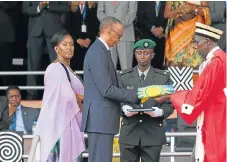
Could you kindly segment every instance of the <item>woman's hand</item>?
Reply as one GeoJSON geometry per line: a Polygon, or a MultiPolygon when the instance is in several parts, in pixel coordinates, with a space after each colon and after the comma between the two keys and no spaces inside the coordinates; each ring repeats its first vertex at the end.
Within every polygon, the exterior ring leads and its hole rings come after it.
{"type": "Polygon", "coordinates": [[[83,108],[83,104],[82,103],[84,99],[84,96],[79,94],[75,94],[78,106],[80,110],[80,112],[81,112],[83,108]]]}
{"type": "Polygon", "coordinates": [[[183,7],[186,8],[184,10],[184,14],[191,13],[191,12],[195,12],[195,8],[196,9],[198,8],[194,5],[191,5],[187,4],[183,7]]]}
{"type": "Polygon", "coordinates": [[[84,95],[77,94],[78,98],[82,101],[84,100],[84,95]]]}

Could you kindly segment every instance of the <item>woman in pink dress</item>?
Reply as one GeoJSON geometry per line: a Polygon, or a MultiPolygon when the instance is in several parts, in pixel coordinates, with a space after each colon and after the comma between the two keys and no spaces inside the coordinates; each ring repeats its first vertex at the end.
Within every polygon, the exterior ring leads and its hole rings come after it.
{"type": "Polygon", "coordinates": [[[83,133],[80,132],[81,120],[81,110],[77,103],[77,99],[76,94],[83,95],[84,91],[84,88],[81,82],[77,77],[71,70],[70,65],[70,60],[74,54],[74,44],[72,38],[67,31],[63,30],[54,35],[52,38],[52,45],[57,55],[56,61],[50,64],[47,68],[45,74],[44,80],[45,88],[42,102],[42,106],[39,118],[36,126],[35,135],[40,135],[41,157],[41,162],[68,162],[77,161],[79,156],[85,149],[84,142],[83,133]]]}

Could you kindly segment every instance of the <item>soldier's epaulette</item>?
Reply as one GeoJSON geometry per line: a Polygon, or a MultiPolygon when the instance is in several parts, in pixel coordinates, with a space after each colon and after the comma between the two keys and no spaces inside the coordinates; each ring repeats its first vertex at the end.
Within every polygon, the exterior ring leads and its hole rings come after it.
{"type": "Polygon", "coordinates": [[[161,74],[162,75],[169,76],[170,75],[169,71],[165,70],[155,69],[155,72],[161,74]]]}
{"type": "Polygon", "coordinates": [[[133,71],[133,68],[128,68],[130,69],[126,69],[118,72],[119,75],[124,75],[125,74],[133,71]]]}

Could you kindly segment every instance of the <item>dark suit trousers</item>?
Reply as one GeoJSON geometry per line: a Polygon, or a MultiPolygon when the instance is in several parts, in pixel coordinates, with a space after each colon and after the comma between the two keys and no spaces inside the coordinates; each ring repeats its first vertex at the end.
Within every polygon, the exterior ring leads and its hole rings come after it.
{"type": "Polygon", "coordinates": [[[87,133],[88,135],[88,149],[89,155],[88,162],[112,162],[113,146],[113,141],[114,135],[110,134],[94,133],[87,133]]]}
{"type": "Polygon", "coordinates": [[[154,68],[163,69],[164,58],[165,46],[165,40],[164,38],[160,39],[156,38],[154,41],[156,42],[155,53],[155,55],[151,62],[151,63],[154,68]]]}
{"type": "MultiPolygon", "coordinates": [[[[37,71],[39,70],[39,66],[41,62],[42,55],[44,52],[44,40],[48,51],[50,62],[52,62],[56,59],[56,55],[51,45],[51,37],[46,37],[42,31],[42,34],[40,36],[36,37],[29,36],[28,41],[28,62],[27,60],[28,71],[37,71]]],[[[28,75],[27,78],[27,85],[30,86],[35,86],[37,85],[36,80],[37,76],[35,75],[28,75]]],[[[35,96],[37,91],[35,90],[28,90],[28,95],[27,99],[35,99],[35,96]]]]}
{"type": "MultiPolygon", "coordinates": [[[[88,49],[89,48],[83,48],[79,45],[76,43],[75,42],[74,55],[71,60],[71,64],[70,64],[72,69],[75,70],[83,70],[83,65],[85,56],[88,49]]],[[[73,41],[76,42],[76,40],[73,41]]]]}
{"type": "MultiPolygon", "coordinates": [[[[12,64],[13,50],[13,43],[4,42],[0,42],[0,52],[1,56],[0,63],[0,71],[11,71],[13,68],[12,64]]],[[[12,77],[10,76],[0,76],[1,79],[0,80],[1,83],[0,84],[4,86],[8,86],[12,84],[12,77]]],[[[5,92],[4,93],[5,95],[5,92]]]]}
{"type": "Polygon", "coordinates": [[[160,146],[136,146],[130,145],[120,144],[120,152],[121,156],[120,158],[120,162],[140,162],[140,157],[142,161],[143,162],[159,162],[160,160],[160,153],[162,148],[161,144],[160,146]]]}

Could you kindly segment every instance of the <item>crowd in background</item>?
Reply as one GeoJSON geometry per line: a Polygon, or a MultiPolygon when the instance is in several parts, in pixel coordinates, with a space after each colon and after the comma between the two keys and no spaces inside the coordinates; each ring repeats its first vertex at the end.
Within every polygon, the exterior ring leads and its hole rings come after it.
{"type": "MultiPolygon", "coordinates": [[[[185,1],[166,2],[162,1],[139,2],[133,1],[102,1],[98,2],[88,1],[74,1],[70,2],[52,1],[44,1],[8,2],[0,2],[0,52],[2,56],[0,70],[3,71],[19,70],[28,71],[34,71],[45,70],[48,64],[56,59],[56,55],[50,44],[51,36],[64,27],[72,36],[75,44],[75,54],[71,61],[71,66],[73,70],[83,70],[83,60],[88,48],[94,41],[98,35],[99,22],[107,16],[112,16],[117,18],[123,22],[125,29],[122,37],[120,43],[111,49],[111,56],[116,68],[122,70],[133,67],[135,63],[134,55],[132,46],[135,41],[142,38],[152,39],[157,45],[155,52],[155,56],[151,64],[156,68],[162,69],[169,65],[180,66],[191,66],[197,68],[202,61],[197,51],[193,50],[191,43],[195,28],[195,22],[198,21],[205,24],[209,24],[224,31],[226,30],[225,15],[225,1],[214,1],[206,2],[200,1],[196,2],[192,1],[189,3],[185,1]],[[22,66],[13,64],[13,58],[22,58],[23,62],[22,66]]],[[[30,86],[43,85],[43,76],[13,76],[1,77],[0,83],[5,86],[13,84],[30,86]]],[[[35,91],[29,91],[21,93],[28,99],[40,99],[40,95],[35,91]]],[[[224,51],[226,47],[225,33],[219,45],[224,51]]]]}

